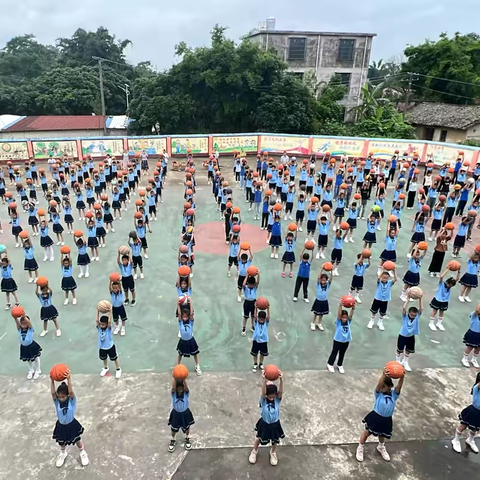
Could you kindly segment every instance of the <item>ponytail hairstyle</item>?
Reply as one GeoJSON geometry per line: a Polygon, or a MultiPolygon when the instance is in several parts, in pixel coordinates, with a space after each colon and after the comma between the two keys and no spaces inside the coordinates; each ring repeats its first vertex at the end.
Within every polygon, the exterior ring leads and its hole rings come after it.
{"type": "Polygon", "coordinates": [[[68,395],[68,387],[66,383],[64,382],[63,382],[58,386],[57,391],[57,395],[68,395]]]}
{"type": "Polygon", "coordinates": [[[478,372],[476,377],[475,384],[475,386],[474,384],[471,390],[471,394],[473,394],[473,388],[480,383],[480,372],[478,372]]]}

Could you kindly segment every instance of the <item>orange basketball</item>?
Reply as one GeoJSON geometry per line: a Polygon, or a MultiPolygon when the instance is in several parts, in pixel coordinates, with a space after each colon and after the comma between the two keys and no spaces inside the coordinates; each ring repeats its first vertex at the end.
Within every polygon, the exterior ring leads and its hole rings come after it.
{"type": "Polygon", "coordinates": [[[348,187],[349,186],[345,183],[343,183],[340,185],[340,189],[347,189],[348,187]]]}
{"type": "Polygon", "coordinates": [[[340,229],[343,230],[347,230],[351,227],[350,226],[347,221],[346,223],[345,221],[340,223],[340,229]]]}
{"type": "Polygon", "coordinates": [[[477,244],[475,247],[475,251],[476,253],[480,253],[480,244],[477,244]]]}
{"type": "Polygon", "coordinates": [[[43,287],[48,286],[48,281],[47,277],[43,276],[41,276],[36,279],[36,283],[39,287],[43,287]]]}
{"type": "Polygon", "coordinates": [[[475,210],[469,210],[467,214],[468,216],[473,218],[477,216],[477,211],[475,210]]]}
{"type": "MultiPolygon", "coordinates": [[[[18,207],[17,206],[16,202],[13,202],[9,204],[8,207],[9,209],[14,210],[18,207]]],[[[9,193],[8,191],[7,193],[9,193]]]]}
{"type": "Polygon", "coordinates": [[[143,217],[142,213],[138,211],[134,213],[134,218],[137,219],[142,219],[143,217]]]}
{"type": "Polygon", "coordinates": [[[45,214],[45,210],[43,209],[38,209],[37,212],[39,216],[44,216],[45,214]]]}
{"type": "Polygon", "coordinates": [[[392,261],[388,261],[384,262],[382,267],[386,270],[389,271],[393,270],[397,267],[395,267],[395,263],[392,261]]]}
{"type": "Polygon", "coordinates": [[[143,201],[141,199],[137,199],[135,202],[136,207],[137,206],[141,206],[143,205],[143,201]]]}
{"type": "Polygon", "coordinates": [[[107,201],[108,199],[108,195],[106,194],[101,194],[101,200],[103,201],[107,201]]]}
{"type": "Polygon", "coordinates": [[[273,381],[277,380],[279,377],[280,370],[279,369],[276,365],[271,364],[264,366],[264,372],[265,376],[268,380],[273,381]]]}
{"type": "Polygon", "coordinates": [[[88,211],[85,213],[85,217],[89,219],[93,218],[93,213],[92,211],[88,211]]]}
{"type": "Polygon", "coordinates": [[[139,192],[139,196],[144,197],[146,196],[146,191],[144,190],[140,190],[139,192]]]}
{"type": "Polygon", "coordinates": [[[179,249],[180,253],[188,253],[189,250],[187,245],[181,245],[179,249]]]}
{"type": "Polygon", "coordinates": [[[276,212],[277,210],[277,212],[282,210],[282,205],[280,203],[276,203],[273,208],[276,212]]]}
{"type": "Polygon", "coordinates": [[[256,307],[261,310],[266,310],[268,307],[269,309],[270,304],[267,298],[263,297],[261,297],[256,300],[256,307]]]}
{"type": "Polygon", "coordinates": [[[452,260],[447,263],[447,268],[451,271],[456,271],[460,270],[461,266],[460,262],[459,262],[455,260],[452,260]]]}
{"type": "Polygon", "coordinates": [[[186,366],[182,364],[177,364],[173,369],[173,375],[175,379],[181,380],[185,380],[188,376],[189,372],[186,366]]]}
{"type": "Polygon", "coordinates": [[[369,249],[363,249],[362,252],[362,257],[365,258],[370,258],[372,254],[371,250],[369,249]]]}
{"type": "Polygon", "coordinates": [[[306,250],[313,250],[315,247],[315,242],[311,240],[309,240],[305,242],[304,246],[306,250]]]}
{"type": "Polygon", "coordinates": [[[311,203],[314,204],[318,203],[319,201],[318,197],[315,196],[311,198],[311,203]]]}
{"type": "Polygon", "coordinates": [[[51,207],[55,207],[57,206],[57,202],[54,200],[50,200],[49,204],[51,207]]]}
{"type": "Polygon", "coordinates": [[[271,196],[272,194],[272,190],[266,190],[265,195],[267,196],[271,196]]]}
{"type": "Polygon", "coordinates": [[[406,197],[407,196],[403,193],[400,193],[398,197],[400,200],[404,200],[406,197]]]}
{"type": "Polygon", "coordinates": [[[455,184],[454,186],[454,190],[460,190],[462,188],[460,184],[455,184]]]}
{"type": "Polygon", "coordinates": [[[247,242],[242,242],[240,246],[241,250],[249,250],[250,248],[250,244],[247,242]]]}
{"type": "Polygon", "coordinates": [[[378,184],[379,189],[385,189],[385,183],[381,182],[380,184],[379,182],[379,186],[378,184]]]}
{"type": "Polygon", "coordinates": [[[297,231],[297,225],[294,223],[290,223],[288,226],[288,230],[292,232],[297,231]]]}
{"type": "Polygon", "coordinates": [[[11,311],[11,313],[12,317],[17,318],[18,318],[22,317],[25,313],[25,311],[23,307],[21,306],[14,306],[11,311]]]}
{"type": "Polygon", "coordinates": [[[28,231],[24,230],[23,230],[19,233],[19,237],[22,239],[26,239],[30,236],[29,235],[28,231]]]}
{"type": "Polygon", "coordinates": [[[355,298],[350,295],[343,295],[341,299],[341,304],[346,308],[352,308],[355,304],[355,298]]]}
{"type": "Polygon", "coordinates": [[[68,372],[68,367],[64,364],[57,364],[52,367],[52,368],[50,372],[50,377],[55,381],[59,382],[64,381],[66,377],[68,372]]]}
{"type": "Polygon", "coordinates": [[[422,241],[417,244],[418,249],[423,250],[427,250],[428,248],[428,243],[426,241],[422,241]]]}
{"type": "Polygon", "coordinates": [[[397,216],[393,214],[392,214],[388,216],[388,222],[392,223],[396,223],[398,219],[397,220],[397,216]]]}
{"type": "Polygon", "coordinates": [[[389,361],[385,366],[385,367],[388,371],[388,376],[393,379],[398,379],[404,376],[405,372],[403,365],[398,362],[394,361],[389,361]]]}
{"type": "Polygon", "coordinates": [[[193,195],[193,190],[189,189],[187,189],[186,192],[185,192],[187,196],[189,196],[193,195]]]}
{"type": "Polygon", "coordinates": [[[360,200],[361,198],[361,194],[357,193],[355,193],[353,197],[355,200],[360,200]]]}
{"type": "Polygon", "coordinates": [[[256,276],[259,272],[258,268],[255,266],[252,265],[247,268],[247,275],[250,276],[256,276]]]}
{"type": "Polygon", "coordinates": [[[233,207],[233,203],[229,201],[229,202],[226,203],[226,208],[229,209],[233,207]]]}
{"type": "Polygon", "coordinates": [[[183,265],[178,268],[178,275],[182,277],[186,277],[186,276],[190,275],[190,267],[186,266],[187,265],[183,265]]]}
{"type": "Polygon", "coordinates": [[[409,296],[413,299],[418,299],[423,297],[423,292],[421,288],[419,287],[411,287],[408,291],[409,296]]]}
{"type": "Polygon", "coordinates": [[[240,208],[236,206],[237,207],[233,207],[233,213],[236,214],[240,213],[240,208]]]}
{"type": "Polygon", "coordinates": [[[187,202],[185,203],[184,204],[184,208],[185,210],[191,208],[191,203],[187,202]]]}
{"type": "Polygon", "coordinates": [[[110,281],[115,282],[119,282],[121,277],[119,273],[117,272],[112,272],[109,276],[110,281]]]}
{"type": "Polygon", "coordinates": [[[328,204],[326,204],[322,206],[322,211],[325,212],[329,212],[331,208],[330,207],[328,204]]]}
{"type": "Polygon", "coordinates": [[[69,246],[65,245],[60,248],[61,255],[62,254],[69,254],[70,252],[71,251],[69,246]]]}
{"type": "Polygon", "coordinates": [[[232,231],[235,233],[239,233],[241,230],[241,226],[237,224],[236,224],[232,226],[232,231]]]}
{"type": "Polygon", "coordinates": [[[80,230],[75,230],[74,232],[74,236],[78,238],[83,236],[83,232],[80,230]]]}
{"type": "Polygon", "coordinates": [[[455,224],[451,222],[449,222],[445,224],[445,229],[448,230],[454,230],[455,228],[455,224]]]}

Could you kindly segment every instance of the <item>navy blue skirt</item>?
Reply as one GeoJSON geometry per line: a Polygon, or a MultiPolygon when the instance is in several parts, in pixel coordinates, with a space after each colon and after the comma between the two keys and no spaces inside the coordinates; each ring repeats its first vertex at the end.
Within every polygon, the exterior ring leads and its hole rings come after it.
{"type": "Polygon", "coordinates": [[[375,232],[369,232],[367,231],[364,236],[363,239],[364,242],[369,243],[376,243],[376,236],[375,232]]]}
{"type": "Polygon", "coordinates": [[[62,233],[64,230],[63,226],[60,223],[56,224],[54,223],[52,228],[54,233],[62,233]]]}
{"type": "Polygon", "coordinates": [[[177,345],[177,351],[179,355],[183,356],[188,358],[188,357],[199,354],[199,348],[197,343],[194,337],[193,337],[189,340],[184,340],[180,338],[177,345]]]}
{"type": "Polygon", "coordinates": [[[194,418],[189,408],[183,412],[179,412],[173,409],[172,410],[169,417],[168,424],[171,428],[172,431],[177,432],[181,429],[184,434],[195,422],[194,418]]]}
{"type": "Polygon", "coordinates": [[[329,314],[329,305],[328,300],[321,300],[315,299],[314,303],[313,303],[311,311],[316,315],[325,315],[329,314]]]}
{"type": "Polygon", "coordinates": [[[84,254],[78,254],[77,261],[77,265],[82,266],[84,266],[90,264],[90,259],[88,254],[86,253],[84,254]]]}
{"type": "Polygon", "coordinates": [[[432,222],[431,226],[431,230],[434,231],[439,231],[441,228],[441,224],[442,220],[440,219],[434,219],[432,222]]]}
{"type": "Polygon", "coordinates": [[[34,341],[29,345],[25,346],[24,345],[20,345],[20,360],[27,362],[27,361],[32,362],[38,357],[40,357],[42,349],[38,343],[34,341]]]}
{"type": "Polygon", "coordinates": [[[73,216],[70,214],[65,214],[64,216],[64,220],[66,224],[72,224],[74,221],[73,216]]]}
{"type": "Polygon", "coordinates": [[[86,207],[84,201],[77,201],[76,204],[76,209],[79,210],[84,210],[86,207]]]}
{"type": "Polygon", "coordinates": [[[272,247],[278,247],[282,246],[282,239],[280,235],[272,235],[270,239],[269,244],[272,247]]]}
{"type": "Polygon", "coordinates": [[[480,410],[476,408],[472,405],[471,405],[462,410],[458,417],[461,424],[466,425],[472,432],[476,432],[480,431],[480,410]]]}
{"type": "Polygon", "coordinates": [[[283,439],[285,436],[279,419],[277,422],[275,422],[270,424],[265,422],[261,417],[256,424],[255,428],[256,432],[256,437],[259,438],[262,445],[266,445],[270,443],[275,444],[280,443],[280,439],[283,439]]]}
{"type": "Polygon", "coordinates": [[[383,261],[391,261],[395,263],[397,258],[396,251],[394,250],[385,250],[387,249],[383,250],[380,256],[380,259],[383,261]]]}
{"type": "Polygon", "coordinates": [[[414,273],[409,270],[410,271],[407,271],[403,278],[403,282],[411,287],[416,286],[418,286],[420,282],[420,277],[419,273],[414,273]]]}
{"type": "Polygon", "coordinates": [[[98,247],[99,243],[97,237],[88,237],[87,243],[89,248],[94,248],[98,247]]]}
{"type": "Polygon", "coordinates": [[[357,228],[357,219],[355,218],[349,218],[348,217],[347,222],[352,230],[357,228]]]}
{"type": "Polygon", "coordinates": [[[7,293],[15,292],[18,288],[16,283],[14,279],[10,278],[6,279],[4,277],[1,282],[1,291],[7,293]]]}
{"type": "Polygon", "coordinates": [[[463,342],[466,346],[475,348],[480,347],[480,333],[472,331],[470,328],[464,335],[463,342]]]}
{"type": "Polygon", "coordinates": [[[430,307],[435,310],[446,311],[448,308],[448,302],[446,301],[440,301],[435,298],[437,297],[435,297],[431,300],[430,305],[430,307]]]}
{"type": "MultiPolygon", "coordinates": [[[[109,214],[104,214],[104,223],[109,224],[107,223],[112,223],[113,221],[113,217],[111,213],[107,213],[109,214]]],[[[119,206],[118,208],[120,208],[119,206]]]]}
{"type": "Polygon", "coordinates": [[[319,234],[318,239],[317,246],[320,247],[326,247],[328,244],[328,235],[325,235],[319,234]]]}
{"type": "Polygon", "coordinates": [[[21,231],[23,230],[21,226],[12,226],[12,235],[17,236],[18,236],[21,231]]]}
{"type": "Polygon", "coordinates": [[[46,235],[48,236],[41,236],[40,241],[40,246],[44,248],[45,248],[49,247],[53,245],[53,242],[50,236],[46,235]]]}
{"type": "Polygon", "coordinates": [[[414,243],[418,243],[424,241],[425,241],[425,233],[423,232],[416,232],[412,235],[411,240],[411,242],[414,243]]]}
{"type": "Polygon", "coordinates": [[[334,216],[337,217],[344,217],[345,213],[345,209],[342,207],[337,207],[334,213],[334,216]]]}
{"type": "Polygon", "coordinates": [[[284,253],[282,257],[282,262],[287,264],[291,264],[295,263],[295,253],[293,252],[284,252],[284,253]]]}
{"type": "Polygon", "coordinates": [[[61,287],[63,291],[72,291],[76,289],[77,287],[77,285],[74,278],[72,277],[64,277],[62,278],[61,287]]]}
{"type": "Polygon", "coordinates": [[[467,273],[466,273],[461,277],[460,282],[460,284],[466,287],[476,288],[478,285],[478,276],[473,274],[467,273]]]}
{"type": "Polygon", "coordinates": [[[466,237],[463,235],[459,235],[457,234],[454,240],[454,242],[453,246],[459,248],[463,248],[465,245],[466,237]]]}
{"type": "Polygon", "coordinates": [[[39,223],[38,219],[37,217],[33,215],[28,217],[28,225],[32,226],[33,225],[38,225],[39,223]]]}
{"type": "Polygon", "coordinates": [[[40,316],[42,321],[47,321],[55,319],[58,317],[58,312],[55,306],[51,305],[49,306],[45,306],[41,307],[41,309],[40,316]]]}
{"type": "Polygon", "coordinates": [[[25,259],[24,262],[24,270],[27,271],[34,271],[38,269],[38,264],[35,259],[25,259]]]}
{"type": "Polygon", "coordinates": [[[52,438],[61,446],[76,444],[77,442],[81,440],[81,436],[85,430],[80,423],[76,419],[72,419],[74,420],[68,424],[62,424],[57,420],[54,430],[52,438]]]}
{"type": "Polygon", "coordinates": [[[392,435],[393,428],[393,424],[392,417],[384,417],[380,415],[374,411],[372,411],[361,421],[365,424],[365,428],[369,431],[369,433],[375,436],[381,436],[390,439],[392,435]]]}
{"type": "Polygon", "coordinates": [[[96,234],[97,238],[104,238],[106,235],[106,231],[104,227],[97,227],[96,234]]]}
{"type": "MultiPolygon", "coordinates": [[[[112,208],[117,210],[121,209],[121,206],[120,201],[115,200],[113,201],[112,202],[112,208]]],[[[105,220],[104,220],[105,222],[107,221],[105,220]]]]}

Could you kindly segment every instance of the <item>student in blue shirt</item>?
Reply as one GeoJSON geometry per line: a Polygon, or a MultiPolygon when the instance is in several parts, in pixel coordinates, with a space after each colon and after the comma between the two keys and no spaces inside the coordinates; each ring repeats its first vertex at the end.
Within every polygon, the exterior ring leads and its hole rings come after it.
{"type": "Polygon", "coordinates": [[[443,212],[444,212],[443,204],[439,202],[434,207],[432,211],[433,218],[430,229],[430,234],[428,240],[431,241],[435,240],[438,234],[442,227],[441,225],[442,223],[443,212]]]}
{"type": "Polygon", "coordinates": [[[388,303],[391,299],[391,289],[397,281],[396,269],[393,270],[393,278],[390,277],[390,272],[382,268],[382,272],[378,275],[377,282],[377,287],[371,307],[371,318],[366,328],[372,329],[375,324],[375,318],[377,313],[380,312],[380,314],[377,326],[381,332],[385,330],[384,323],[383,323],[387,313],[388,303]]]}
{"type": "Polygon", "coordinates": [[[73,277],[73,264],[70,253],[66,253],[61,255],[60,261],[62,269],[62,274],[61,289],[65,292],[65,296],[64,305],[68,305],[69,301],[69,291],[72,295],[72,304],[76,305],[77,301],[75,293],[77,286],[75,281],[73,277]]]}
{"type": "Polygon", "coordinates": [[[450,270],[448,267],[440,276],[436,293],[430,303],[432,309],[430,317],[429,328],[433,331],[439,330],[441,331],[445,331],[443,324],[443,320],[444,312],[448,309],[451,293],[451,289],[455,286],[459,279],[460,275],[460,269],[457,270],[456,277],[457,278],[451,277],[444,281],[445,276],[450,270]],[[438,320],[435,326],[435,318],[438,311],[438,320]]]}
{"type": "Polygon", "coordinates": [[[66,448],[67,445],[76,444],[79,450],[81,462],[82,466],[87,466],[89,461],[81,436],[85,430],[75,417],[77,402],[73,389],[70,370],[65,377],[66,383],[63,381],[56,389],[55,382],[51,377],[51,393],[57,415],[57,419],[53,434],[53,437],[60,447],[60,452],[56,460],[56,465],[58,468],[62,467],[68,454],[66,448]]]}
{"type": "Polygon", "coordinates": [[[251,330],[253,333],[254,329],[255,303],[256,303],[258,287],[260,282],[260,274],[257,268],[252,266],[247,269],[247,275],[243,282],[244,297],[243,312],[243,318],[241,335],[246,337],[246,324],[249,317],[251,318],[251,330]],[[255,269],[255,273],[250,271],[250,268],[255,269]]]}
{"type": "MultiPolygon", "coordinates": [[[[270,258],[278,259],[278,253],[279,249],[282,245],[281,228],[281,212],[276,212],[275,210],[274,214],[273,223],[271,227],[271,231],[269,239],[269,243],[271,250],[270,258]]],[[[277,203],[274,207],[280,204],[277,203]]]]}
{"type": "Polygon", "coordinates": [[[199,377],[202,373],[199,363],[199,347],[193,335],[193,330],[194,322],[192,313],[193,311],[193,307],[191,299],[189,300],[190,306],[177,307],[180,311],[178,322],[180,337],[177,346],[177,364],[181,364],[182,357],[188,358],[194,356],[195,368],[196,373],[199,377]]]}
{"type": "Polygon", "coordinates": [[[411,242],[407,256],[407,258],[411,258],[413,249],[421,242],[425,242],[425,236],[426,218],[425,213],[421,212],[418,216],[413,222],[412,230],[413,234],[411,238],[411,242]]]}
{"type": "Polygon", "coordinates": [[[342,189],[336,198],[337,205],[334,214],[333,230],[335,231],[337,227],[337,222],[338,224],[338,229],[339,227],[342,222],[345,215],[345,207],[346,203],[344,191],[342,189]]]}
{"type": "Polygon", "coordinates": [[[20,360],[28,363],[29,369],[27,375],[27,379],[31,380],[33,378],[34,380],[38,379],[41,373],[40,366],[40,358],[42,349],[38,343],[33,338],[34,329],[33,328],[29,317],[25,313],[21,307],[18,307],[23,311],[21,317],[13,317],[16,324],[16,326],[20,343],[20,360]]]}
{"type": "Polygon", "coordinates": [[[112,334],[117,335],[119,332],[122,337],[126,334],[126,322],[128,318],[127,315],[124,304],[124,293],[120,282],[116,281],[114,282],[109,278],[109,286],[110,300],[112,307],[112,315],[115,327],[112,334]],[[121,320],[121,326],[119,321],[119,320],[121,320]]]}
{"type": "Polygon", "coordinates": [[[167,450],[171,453],[176,449],[176,442],[175,438],[180,428],[185,435],[184,450],[191,450],[192,446],[189,436],[190,432],[190,428],[195,422],[194,418],[189,408],[189,387],[186,379],[177,379],[173,376],[171,390],[172,404],[172,409],[169,417],[168,424],[171,429],[171,439],[167,450]]]}
{"type": "Polygon", "coordinates": [[[372,249],[372,245],[376,243],[376,230],[379,222],[376,216],[374,216],[372,211],[367,218],[367,231],[364,235],[363,239],[364,243],[364,248],[372,249]]]}
{"type": "Polygon", "coordinates": [[[462,364],[467,368],[470,366],[469,361],[475,368],[479,369],[478,362],[478,356],[480,352],[480,303],[476,308],[470,315],[470,327],[468,331],[464,334],[463,342],[466,346],[462,360],[462,364]],[[473,349],[473,355],[471,358],[469,357],[473,349]]]}
{"type": "Polygon", "coordinates": [[[475,383],[472,388],[471,392],[472,398],[472,404],[464,409],[462,411],[459,415],[460,423],[456,429],[454,438],[451,441],[453,449],[458,453],[462,453],[461,443],[460,443],[462,432],[468,428],[470,430],[468,437],[465,442],[474,453],[478,454],[479,450],[475,442],[475,438],[476,432],[480,431],[480,371],[476,376],[475,383]]]}
{"type": "Polygon", "coordinates": [[[333,272],[333,276],[339,276],[338,268],[341,263],[342,259],[343,252],[342,250],[344,241],[348,233],[348,228],[341,230],[340,228],[335,231],[333,239],[333,247],[331,253],[331,261],[334,267],[333,272]]]}
{"type": "Polygon", "coordinates": [[[457,204],[458,198],[457,193],[454,191],[449,194],[447,198],[446,205],[445,214],[442,222],[442,226],[446,226],[444,225],[452,221],[457,204]]]}
{"type": "Polygon", "coordinates": [[[265,357],[269,355],[268,348],[268,343],[269,339],[268,334],[268,329],[270,318],[269,306],[266,310],[259,310],[257,306],[255,309],[254,326],[254,330],[252,338],[252,345],[250,354],[253,356],[253,363],[252,372],[256,374],[258,367],[262,372],[264,369],[263,363],[265,357]],[[260,360],[258,364],[258,356],[260,353],[260,360]]]}
{"type": "MultiPolygon", "coordinates": [[[[147,251],[148,245],[146,237],[146,227],[143,218],[138,218],[137,213],[142,213],[138,212],[137,211],[135,215],[137,215],[134,219],[134,224],[136,233],[140,240],[142,245],[142,249],[144,254],[144,258],[148,260],[148,255],[147,251]]],[[[193,231],[193,226],[192,229],[193,231]]]]}
{"type": "Polygon", "coordinates": [[[418,308],[412,306],[407,310],[407,305],[412,299],[411,297],[407,296],[406,300],[403,306],[402,315],[402,324],[397,341],[396,361],[402,364],[406,371],[410,372],[411,368],[409,364],[409,358],[411,354],[415,353],[415,336],[420,334],[419,320],[423,310],[423,305],[422,298],[418,298],[419,306],[418,308]]]}
{"type": "Polygon", "coordinates": [[[41,337],[45,336],[48,332],[48,322],[53,321],[56,331],[56,335],[57,337],[61,336],[61,331],[57,319],[59,314],[57,309],[52,303],[53,292],[48,285],[44,285],[40,288],[38,284],[36,286],[35,294],[39,300],[41,305],[40,317],[43,322],[43,330],[40,335],[41,337]]]}
{"type": "Polygon", "coordinates": [[[465,246],[466,238],[470,225],[474,223],[475,219],[474,217],[467,216],[463,216],[460,223],[458,225],[457,235],[455,237],[453,246],[452,257],[460,258],[460,250],[465,246]]]}
{"type": "Polygon", "coordinates": [[[132,294],[132,298],[131,305],[132,307],[136,305],[136,300],[135,283],[133,275],[133,262],[129,255],[122,254],[122,256],[118,251],[117,258],[117,263],[120,270],[121,276],[122,287],[125,293],[125,297],[124,304],[127,305],[129,304],[129,292],[133,293],[132,294]]]}
{"type": "Polygon", "coordinates": [[[350,241],[350,243],[354,243],[353,236],[353,232],[357,227],[357,215],[358,217],[357,202],[355,201],[353,202],[352,202],[349,209],[348,210],[348,215],[347,222],[349,226],[349,239],[345,238],[345,243],[349,243],[347,242],[350,241]]]}
{"type": "Polygon", "coordinates": [[[351,330],[351,324],[355,308],[355,304],[351,308],[350,313],[346,310],[344,308],[340,301],[337,312],[336,325],[332,350],[327,362],[327,368],[330,373],[335,373],[334,365],[338,354],[337,368],[341,374],[345,373],[343,366],[344,357],[347,350],[352,339],[351,330]]]}
{"type": "Polygon", "coordinates": [[[15,300],[15,305],[18,306],[19,304],[18,297],[16,292],[18,288],[16,283],[12,276],[12,271],[13,269],[7,256],[4,255],[1,260],[1,291],[5,293],[7,302],[5,308],[6,310],[10,309],[11,305],[10,300],[10,294],[12,294],[15,300]]]}
{"type": "Polygon", "coordinates": [[[295,193],[295,184],[291,181],[287,189],[286,196],[285,213],[284,220],[287,220],[287,215],[291,221],[292,219],[293,221],[292,213],[293,209],[293,205],[295,193]]]}
{"type": "Polygon", "coordinates": [[[24,266],[24,270],[28,272],[29,276],[29,283],[33,283],[38,277],[38,270],[39,266],[34,256],[34,248],[31,243],[29,236],[23,242],[24,266]]]}
{"type": "Polygon", "coordinates": [[[285,278],[286,274],[285,273],[286,265],[288,264],[290,269],[289,276],[291,279],[293,276],[293,265],[295,262],[295,252],[294,252],[297,236],[297,231],[295,228],[295,232],[289,231],[288,232],[285,238],[285,251],[282,257],[283,268],[282,273],[282,278],[285,278]]]}
{"type": "Polygon", "coordinates": [[[115,378],[120,378],[122,373],[115,345],[112,336],[112,330],[111,325],[112,317],[109,311],[108,314],[100,313],[97,309],[96,324],[98,335],[99,358],[104,364],[99,376],[103,377],[107,374],[109,370],[107,357],[113,362],[114,362],[116,367],[115,378]]]}
{"type": "Polygon", "coordinates": [[[284,386],[283,373],[279,370],[279,386],[267,381],[263,372],[262,391],[260,401],[261,417],[257,422],[255,427],[256,433],[253,448],[249,456],[249,461],[252,465],[256,463],[260,444],[265,445],[272,444],[270,452],[270,464],[275,467],[278,463],[278,459],[276,451],[281,439],[285,437],[280,421],[280,404],[283,396],[284,386]]]}
{"type": "Polygon", "coordinates": [[[87,244],[85,239],[83,235],[80,237],[75,237],[75,242],[78,249],[77,263],[78,267],[79,265],[80,273],[77,278],[82,278],[84,275],[87,279],[89,276],[89,270],[90,258],[87,252],[87,244]]]}
{"type": "Polygon", "coordinates": [[[361,304],[360,293],[363,289],[364,283],[364,276],[366,269],[370,267],[371,257],[371,253],[370,251],[369,256],[365,257],[363,255],[368,253],[364,250],[363,252],[357,255],[357,260],[354,265],[354,274],[352,278],[350,290],[349,294],[355,297],[357,303],[361,304]]]}
{"type": "Polygon", "coordinates": [[[237,282],[237,300],[240,304],[241,300],[241,296],[244,289],[243,285],[245,280],[247,276],[247,270],[252,264],[253,258],[253,254],[249,245],[248,242],[242,242],[239,249],[238,254],[238,263],[237,267],[238,271],[237,282]]]}
{"type": "Polygon", "coordinates": [[[262,187],[258,182],[254,188],[254,195],[253,193],[254,199],[254,220],[260,220],[260,213],[262,201],[262,187]]]}
{"type": "Polygon", "coordinates": [[[235,266],[237,270],[237,276],[238,274],[238,255],[240,251],[240,246],[239,237],[237,234],[233,234],[230,238],[229,243],[229,252],[228,263],[227,276],[230,277],[231,275],[231,271],[232,265],[236,265],[235,266]]]}
{"type": "Polygon", "coordinates": [[[317,279],[316,288],[316,298],[312,306],[313,315],[310,327],[311,331],[315,331],[315,326],[321,331],[325,331],[322,322],[323,316],[329,314],[328,294],[333,278],[332,271],[333,273],[333,266],[327,262],[323,264],[317,279]],[[328,270],[329,275],[325,274],[328,270]]]}
{"type": "Polygon", "coordinates": [[[422,261],[426,254],[427,250],[421,250],[417,247],[413,250],[412,255],[409,259],[408,269],[403,278],[404,287],[403,288],[400,297],[401,300],[405,302],[407,299],[407,292],[409,288],[418,286],[420,283],[420,270],[422,263],[422,261]]]}
{"type": "Polygon", "coordinates": [[[461,278],[460,282],[462,286],[459,297],[459,301],[464,302],[471,302],[469,295],[472,288],[478,288],[478,275],[480,267],[480,255],[474,252],[471,256],[467,263],[466,271],[461,278]]]}
{"type": "Polygon", "coordinates": [[[398,381],[395,387],[390,375],[389,369],[386,366],[382,375],[374,391],[374,397],[375,399],[373,409],[363,420],[365,427],[360,437],[358,446],[356,452],[356,458],[359,462],[363,462],[364,458],[364,444],[370,435],[379,436],[379,442],[377,450],[385,461],[390,461],[390,457],[385,446],[385,439],[390,439],[392,435],[393,427],[392,417],[395,409],[395,404],[399,397],[404,383],[404,374],[398,381]]]}
{"type": "Polygon", "coordinates": [[[292,301],[297,302],[299,292],[301,286],[303,289],[303,295],[305,303],[309,303],[308,294],[308,287],[311,268],[313,258],[314,257],[310,258],[310,254],[305,252],[305,246],[300,253],[301,262],[300,261],[295,284],[293,297],[292,301]]]}
{"type": "Polygon", "coordinates": [[[331,211],[328,206],[322,208],[319,212],[317,217],[317,221],[319,232],[317,243],[317,248],[318,248],[316,256],[317,259],[321,258],[324,259],[325,257],[324,251],[328,244],[328,237],[329,229],[332,219],[332,215],[331,211]],[[323,209],[329,209],[326,211],[323,209]]]}

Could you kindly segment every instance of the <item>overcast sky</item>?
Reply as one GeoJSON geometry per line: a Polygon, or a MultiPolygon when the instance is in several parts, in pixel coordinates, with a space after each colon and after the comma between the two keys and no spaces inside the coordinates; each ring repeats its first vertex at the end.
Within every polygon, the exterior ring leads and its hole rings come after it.
{"type": "Polygon", "coordinates": [[[377,33],[374,41],[372,59],[376,60],[399,56],[407,43],[418,44],[426,38],[436,39],[442,31],[467,33],[474,32],[478,28],[479,0],[405,0],[389,2],[382,0],[341,0],[337,1],[313,0],[186,0],[166,2],[151,0],[81,0],[19,0],[12,2],[8,0],[0,0],[2,11],[2,25],[0,29],[0,48],[12,37],[32,32],[42,43],[54,43],[56,38],[71,36],[76,29],[96,30],[98,26],[105,26],[120,39],[129,38],[134,43],[127,51],[128,60],[135,63],[148,59],[159,69],[168,68],[174,61],[174,45],[183,40],[190,46],[200,46],[208,43],[210,30],[215,23],[228,27],[228,35],[236,40],[269,16],[276,17],[276,28],[282,30],[303,30],[377,33]]]}

